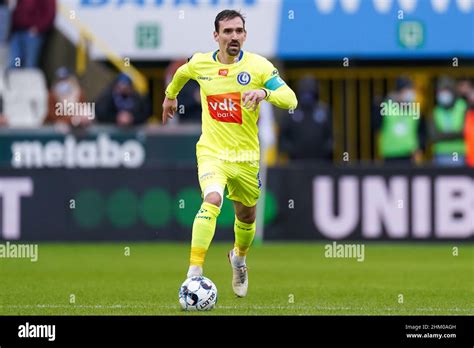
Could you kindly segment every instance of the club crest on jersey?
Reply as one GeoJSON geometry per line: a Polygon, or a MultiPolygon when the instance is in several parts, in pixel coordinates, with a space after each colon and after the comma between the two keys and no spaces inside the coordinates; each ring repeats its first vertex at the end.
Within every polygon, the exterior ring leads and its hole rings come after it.
{"type": "Polygon", "coordinates": [[[242,72],[238,74],[237,79],[238,83],[245,86],[245,85],[249,84],[249,83],[251,79],[250,74],[246,72],[242,72]]]}

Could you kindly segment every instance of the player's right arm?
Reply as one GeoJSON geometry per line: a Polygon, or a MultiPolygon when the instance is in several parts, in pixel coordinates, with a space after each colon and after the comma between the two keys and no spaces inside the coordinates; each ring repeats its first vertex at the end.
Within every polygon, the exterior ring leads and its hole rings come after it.
{"type": "Polygon", "coordinates": [[[179,93],[183,87],[189,80],[194,78],[191,62],[192,57],[189,61],[180,67],[179,67],[174,75],[172,80],[166,89],[165,94],[166,95],[162,106],[163,106],[162,122],[165,124],[168,118],[173,118],[178,106],[177,97],[179,93]]]}
{"type": "Polygon", "coordinates": [[[162,122],[164,124],[166,124],[167,119],[170,118],[172,119],[177,109],[177,99],[170,99],[167,97],[165,97],[162,107],[163,107],[162,122]]]}

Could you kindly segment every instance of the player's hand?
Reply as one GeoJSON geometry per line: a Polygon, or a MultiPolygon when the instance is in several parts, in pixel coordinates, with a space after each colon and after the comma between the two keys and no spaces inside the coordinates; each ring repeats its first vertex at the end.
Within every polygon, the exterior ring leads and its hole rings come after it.
{"type": "Polygon", "coordinates": [[[260,89],[258,90],[252,90],[244,92],[242,96],[243,102],[243,106],[248,109],[252,109],[254,111],[256,110],[260,102],[265,98],[266,94],[264,90],[260,89]]]}
{"type": "Polygon", "coordinates": [[[170,118],[172,119],[174,116],[175,111],[176,113],[178,103],[177,98],[175,99],[170,99],[166,97],[165,98],[165,99],[162,106],[163,106],[162,123],[166,124],[167,119],[170,118]]]}

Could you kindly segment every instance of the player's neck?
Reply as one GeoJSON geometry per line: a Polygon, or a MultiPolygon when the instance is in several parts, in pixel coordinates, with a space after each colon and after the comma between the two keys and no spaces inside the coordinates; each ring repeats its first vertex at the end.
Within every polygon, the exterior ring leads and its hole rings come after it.
{"type": "Polygon", "coordinates": [[[239,51],[239,54],[235,56],[231,56],[220,50],[218,51],[217,57],[218,61],[223,64],[233,64],[238,62],[238,60],[240,53],[239,51]]]}

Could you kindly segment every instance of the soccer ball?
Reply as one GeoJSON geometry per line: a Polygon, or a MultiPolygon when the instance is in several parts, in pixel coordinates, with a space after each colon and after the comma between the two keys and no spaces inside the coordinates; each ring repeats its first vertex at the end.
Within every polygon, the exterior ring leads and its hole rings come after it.
{"type": "Polygon", "coordinates": [[[195,276],[185,280],[181,286],[179,292],[179,301],[183,309],[187,311],[205,311],[213,309],[217,301],[217,289],[214,283],[208,278],[201,276],[195,276]]]}

